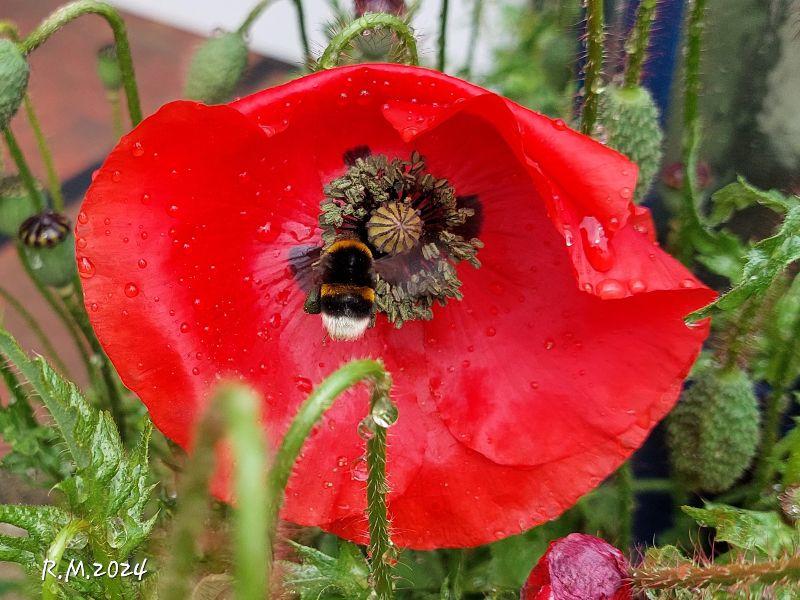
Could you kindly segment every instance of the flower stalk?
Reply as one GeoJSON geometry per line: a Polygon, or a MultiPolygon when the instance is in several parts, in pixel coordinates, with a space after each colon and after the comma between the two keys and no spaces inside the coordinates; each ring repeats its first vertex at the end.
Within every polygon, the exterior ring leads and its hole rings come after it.
{"type": "Polygon", "coordinates": [[[786,580],[797,581],[800,577],[800,555],[792,555],[773,560],[724,564],[696,565],[690,563],[680,564],[674,567],[666,567],[638,568],[633,571],[632,578],[635,587],[642,590],[667,590],[688,589],[695,590],[717,586],[741,586],[747,583],[773,584],[786,580]]]}
{"type": "Polygon", "coordinates": [[[593,131],[598,115],[600,95],[602,88],[602,79],[604,52],[604,0],[587,0],[586,6],[587,48],[587,55],[584,73],[584,100],[582,112],[581,129],[582,133],[590,136],[593,131]]]}
{"type": "Polygon", "coordinates": [[[52,205],[55,210],[59,212],[63,211],[64,207],[64,199],[61,187],[61,183],[55,167],[53,156],[43,131],[29,94],[26,94],[23,101],[26,114],[28,120],[35,137],[41,158],[45,168],[52,205]]]}
{"type": "Polygon", "coordinates": [[[237,505],[234,520],[234,553],[236,597],[242,600],[260,600],[265,598],[269,579],[270,547],[266,524],[268,503],[266,493],[267,456],[264,435],[260,425],[260,400],[251,389],[238,385],[223,385],[214,395],[206,415],[199,425],[191,458],[184,473],[181,489],[181,499],[176,516],[172,536],[172,553],[161,578],[159,596],[167,600],[182,600],[190,595],[190,578],[196,564],[196,542],[204,527],[208,509],[208,483],[214,468],[216,447],[223,438],[229,441],[234,458],[234,474],[237,505]]]}
{"type": "Polygon", "coordinates": [[[247,34],[249,30],[255,22],[269,5],[272,4],[273,0],[261,0],[253,6],[237,30],[241,34],[247,34]]]}
{"type": "Polygon", "coordinates": [[[446,65],[446,54],[447,28],[449,8],[449,0],[441,0],[440,16],[439,21],[438,51],[437,68],[439,71],[444,72],[446,65]]]}
{"type": "Polygon", "coordinates": [[[10,127],[3,130],[4,135],[9,153],[17,169],[19,177],[32,200],[33,204],[38,212],[45,208],[44,207],[41,196],[38,191],[35,180],[20,147],[10,127]]]}
{"type": "Polygon", "coordinates": [[[627,61],[624,74],[624,88],[635,88],[640,82],[644,63],[647,55],[652,27],[656,12],[657,0],[641,0],[637,10],[635,23],[625,44],[625,50],[627,57],[627,61]]]}
{"type": "Polygon", "coordinates": [[[56,32],[70,22],[81,16],[88,14],[95,14],[105,19],[112,30],[117,49],[119,65],[127,100],[128,110],[132,127],[138,125],[142,119],[142,112],[131,53],[124,20],[116,9],[107,3],[93,0],[77,0],[58,9],[52,13],[32,32],[20,44],[23,54],[28,55],[44,43],[56,32]]]}
{"type": "Polygon", "coordinates": [[[328,69],[337,66],[341,56],[351,42],[366,31],[379,28],[388,28],[394,31],[403,46],[408,57],[408,64],[419,65],[419,60],[416,40],[410,27],[400,18],[394,15],[386,13],[368,13],[353,21],[332,39],[319,60],[318,65],[320,69],[328,69]]]}
{"type": "Polygon", "coordinates": [[[60,530],[53,541],[48,550],[45,559],[49,564],[53,565],[53,569],[47,571],[45,579],[42,585],[42,600],[54,600],[60,597],[58,589],[58,581],[53,575],[51,571],[56,571],[68,544],[74,539],[77,534],[89,528],[89,523],[83,520],[73,520],[60,530]]]}
{"type": "Polygon", "coordinates": [[[367,444],[368,479],[367,484],[367,500],[369,515],[370,549],[372,568],[372,585],[378,600],[390,600],[393,596],[391,545],[385,496],[386,492],[385,468],[386,430],[397,416],[388,397],[391,381],[381,362],[371,360],[357,360],[344,365],[321,382],[301,405],[292,421],[276,454],[268,479],[269,501],[268,524],[269,539],[273,539],[283,498],[283,493],[295,462],[306,439],[314,427],[340,394],[352,386],[364,380],[372,381],[374,385],[370,404],[370,413],[364,423],[372,434],[367,444]]]}

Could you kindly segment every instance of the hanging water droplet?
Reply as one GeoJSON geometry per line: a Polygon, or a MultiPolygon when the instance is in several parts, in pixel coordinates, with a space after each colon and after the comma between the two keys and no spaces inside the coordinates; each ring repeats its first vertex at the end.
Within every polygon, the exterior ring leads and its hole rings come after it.
{"type": "Polygon", "coordinates": [[[362,482],[366,481],[368,478],[368,465],[365,457],[361,457],[352,462],[350,472],[352,480],[362,482]]]}
{"type": "Polygon", "coordinates": [[[394,425],[398,418],[398,411],[396,406],[387,397],[376,402],[371,412],[371,416],[374,423],[383,428],[388,428],[394,425]]]}
{"type": "Polygon", "coordinates": [[[608,271],[613,265],[613,252],[609,246],[609,241],[602,225],[594,216],[587,216],[581,221],[580,228],[582,238],[584,246],[584,252],[591,266],[596,270],[602,272],[608,271]]]}
{"type": "Polygon", "coordinates": [[[622,283],[615,279],[604,279],[597,284],[597,295],[603,299],[618,299],[626,296],[626,291],[622,283]]]}
{"type": "Polygon", "coordinates": [[[370,414],[359,423],[358,428],[358,435],[363,439],[368,441],[373,438],[375,433],[377,425],[370,414]]]}

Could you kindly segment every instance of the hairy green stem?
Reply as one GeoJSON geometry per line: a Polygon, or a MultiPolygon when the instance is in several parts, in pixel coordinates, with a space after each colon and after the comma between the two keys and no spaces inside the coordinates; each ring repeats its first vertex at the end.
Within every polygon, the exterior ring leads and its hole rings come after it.
{"type": "Polygon", "coordinates": [[[676,590],[680,589],[697,590],[713,586],[742,586],[748,583],[772,584],[782,581],[800,581],[800,555],[792,555],[782,558],[760,562],[745,562],[724,564],[695,565],[690,563],[682,564],[672,567],[634,568],[632,579],[635,587],[640,590],[676,590]]]}
{"type": "Polygon", "coordinates": [[[3,287],[0,287],[0,296],[13,308],[26,323],[31,331],[39,339],[43,349],[51,360],[64,375],[71,379],[71,375],[48,337],[36,319],[14,295],[3,287]]]}
{"type": "Polygon", "coordinates": [[[59,290],[62,299],[70,314],[88,343],[93,353],[92,363],[99,369],[107,396],[109,410],[119,430],[120,437],[124,443],[127,438],[127,427],[118,377],[97,338],[89,322],[88,317],[83,307],[82,295],[80,291],[80,285],[77,281],[70,286],[59,290]]]}
{"type": "Polygon", "coordinates": [[[339,395],[352,386],[364,380],[371,380],[374,384],[367,424],[373,433],[367,444],[368,481],[367,487],[372,575],[372,581],[377,600],[387,600],[393,597],[393,584],[391,574],[391,545],[386,507],[385,454],[385,428],[375,421],[376,409],[384,409],[389,401],[390,378],[379,361],[367,360],[357,360],[344,365],[321,382],[301,405],[291,423],[275,456],[268,480],[269,497],[268,530],[271,540],[274,536],[285,488],[295,462],[308,435],[339,395]]]}
{"type": "Polygon", "coordinates": [[[260,17],[263,12],[274,0],[261,0],[255,4],[249,12],[246,17],[237,30],[239,34],[245,35],[256,20],[260,17]]]}
{"type": "Polygon", "coordinates": [[[178,511],[174,523],[170,558],[161,579],[159,598],[179,600],[189,597],[191,575],[196,565],[196,541],[203,529],[208,511],[207,494],[208,483],[215,463],[215,448],[223,438],[227,439],[233,452],[236,507],[234,519],[234,552],[235,588],[237,600],[261,600],[266,597],[270,571],[271,553],[266,524],[268,503],[266,483],[267,463],[266,443],[260,424],[260,400],[251,389],[238,385],[223,385],[214,394],[210,406],[197,431],[193,453],[184,474],[178,511]]]}
{"type": "Polygon", "coordinates": [[[416,40],[413,33],[407,23],[395,15],[384,13],[367,13],[349,24],[332,39],[320,58],[318,63],[320,69],[327,69],[337,66],[340,57],[351,42],[365,31],[385,27],[393,30],[404,47],[409,59],[407,63],[418,66],[419,62],[416,40]]]}
{"type": "Polygon", "coordinates": [[[28,164],[17,141],[10,128],[8,126],[3,132],[10,155],[16,166],[20,179],[31,198],[36,210],[40,211],[44,209],[42,198],[38,191],[36,183],[28,164]]]}
{"type": "Polygon", "coordinates": [[[643,65],[647,55],[652,27],[656,12],[657,0],[641,0],[637,10],[635,23],[625,44],[625,50],[627,57],[627,61],[624,74],[624,87],[632,88],[640,84],[643,65]]]}
{"type": "Polygon", "coordinates": [[[634,473],[630,461],[626,461],[618,470],[616,476],[616,481],[618,508],[619,534],[617,546],[626,554],[631,545],[632,541],[633,519],[635,511],[634,473]]]}
{"type": "MultiPolygon", "coordinates": [[[[63,555],[67,546],[77,534],[89,528],[88,522],[81,520],[73,520],[60,530],[48,549],[45,559],[53,565],[52,571],[57,572],[63,555]]],[[[54,600],[60,598],[58,580],[48,571],[42,585],[42,600],[54,600]]]]}
{"type": "Polygon", "coordinates": [[[27,118],[34,134],[42,161],[44,165],[50,194],[53,207],[56,211],[63,211],[64,207],[64,200],[59,177],[56,171],[52,153],[42,129],[29,94],[24,95],[24,105],[27,118]]]}
{"type": "Polygon", "coordinates": [[[671,493],[676,485],[671,480],[666,478],[642,478],[633,480],[633,489],[635,493],[649,493],[658,492],[671,493]]]}
{"type": "Polygon", "coordinates": [[[441,2],[439,21],[438,50],[437,69],[442,72],[445,70],[446,64],[446,52],[447,30],[449,7],[449,0],[440,0],[441,2]]]}
{"type": "Polygon", "coordinates": [[[118,90],[108,90],[106,94],[108,103],[111,109],[111,114],[112,130],[116,141],[120,139],[124,133],[124,129],[122,115],[121,98],[118,90]]]}
{"type": "Polygon", "coordinates": [[[787,393],[796,374],[791,371],[792,363],[800,345],[800,310],[792,323],[787,343],[781,344],[779,353],[775,360],[776,368],[771,390],[765,399],[764,421],[762,425],[761,444],[755,467],[753,479],[754,491],[754,499],[769,485],[775,474],[774,450],[779,438],[781,421],[787,408],[787,393]]]}
{"type": "Polygon", "coordinates": [[[117,9],[106,3],[93,0],[78,0],[61,7],[52,13],[32,32],[21,42],[21,50],[27,55],[43,44],[51,35],[76,18],[88,14],[95,14],[105,19],[112,30],[116,46],[120,70],[127,99],[128,110],[132,126],[137,126],[142,119],[142,113],[128,38],[124,21],[117,9]]]}
{"type": "MultiPolygon", "coordinates": [[[[683,128],[682,151],[682,161],[684,169],[683,190],[683,203],[678,228],[677,237],[681,246],[686,244],[685,235],[704,230],[699,213],[699,192],[697,178],[697,156],[700,140],[700,130],[699,99],[701,84],[700,69],[706,0],[694,0],[690,8],[687,26],[684,71],[683,128]]],[[[687,249],[681,248],[684,255],[687,249]]]]}
{"type": "Polygon", "coordinates": [[[587,56],[584,71],[584,100],[582,112],[581,127],[582,134],[592,135],[598,114],[600,95],[602,87],[602,78],[604,54],[604,0],[586,0],[587,56]]]}
{"type": "Polygon", "coordinates": [[[310,62],[312,57],[311,53],[309,37],[307,31],[306,19],[304,7],[302,0],[293,0],[295,6],[299,31],[306,61],[310,62]]]}
{"type": "Polygon", "coordinates": [[[34,273],[27,256],[21,243],[17,243],[17,250],[19,259],[26,273],[37,289],[39,293],[45,300],[64,325],[67,331],[71,337],[79,353],[87,371],[87,375],[91,380],[94,376],[95,369],[90,357],[86,350],[83,339],[74,322],[67,311],[62,304],[60,304],[52,292],[40,282],[34,273]]]}

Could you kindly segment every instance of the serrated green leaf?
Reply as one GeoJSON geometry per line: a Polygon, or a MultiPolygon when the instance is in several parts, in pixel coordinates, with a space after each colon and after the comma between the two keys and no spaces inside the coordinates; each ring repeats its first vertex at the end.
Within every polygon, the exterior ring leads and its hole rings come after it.
{"type": "Polygon", "coordinates": [[[786,217],[777,234],[761,241],[754,245],[747,255],[740,282],[729,291],[705,307],[689,315],[688,320],[694,321],[711,316],[716,312],[735,309],[751,298],[764,293],[776,277],[791,264],[800,258],[800,206],[793,206],[788,211],[786,217]]]}
{"type": "Polygon", "coordinates": [[[340,544],[338,557],[333,557],[316,549],[288,541],[301,559],[301,563],[285,561],[282,563],[285,583],[303,598],[344,598],[351,599],[366,598],[369,591],[368,579],[369,575],[369,566],[364,556],[357,546],[344,541],[340,544]]]}
{"type": "Polygon", "coordinates": [[[800,199],[794,196],[787,196],[775,190],[761,190],[750,184],[740,176],[737,181],[726,186],[714,193],[712,197],[713,209],[707,220],[713,226],[727,221],[735,212],[756,204],[760,204],[778,212],[786,212],[800,203],[800,199]]]}
{"type": "Polygon", "coordinates": [[[51,506],[19,505],[0,505],[0,523],[6,523],[26,530],[31,538],[43,544],[48,544],[56,534],[70,519],[67,512],[57,507],[51,506]]]}
{"type": "Polygon", "coordinates": [[[752,511],[721,504],[707,503],[704,508],[684,506],[682,510],[696,520],[701,526],[716,528],[716,539],[743,550],[758,550],[770,557],[775,557],[784,552],[794,552],[800,540],[797,530],[784,523],[778,513],[769,511],[752,511]]]}

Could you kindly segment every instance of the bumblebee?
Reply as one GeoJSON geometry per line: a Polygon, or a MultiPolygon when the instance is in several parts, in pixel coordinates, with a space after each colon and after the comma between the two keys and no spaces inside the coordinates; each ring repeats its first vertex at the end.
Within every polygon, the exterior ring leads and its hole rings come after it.
{"type": "Polygon", "coordinates": [[[321,284],[314,294],[310,295],[305,308],[308,313],[321,313],[323,324],[332,339],[340,341],[351,341],[360,338],[373,321],[375,302],[375,278],[372,253],[367,245],[356,239],[343,239],[335,242],[323,251],[320,261],[321,284]]]}

